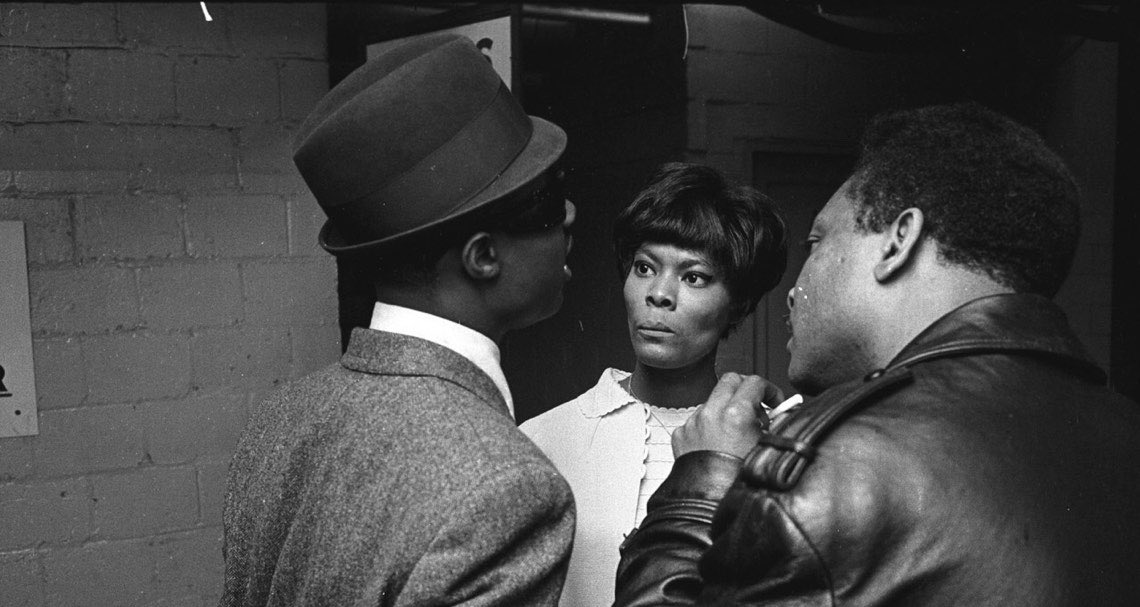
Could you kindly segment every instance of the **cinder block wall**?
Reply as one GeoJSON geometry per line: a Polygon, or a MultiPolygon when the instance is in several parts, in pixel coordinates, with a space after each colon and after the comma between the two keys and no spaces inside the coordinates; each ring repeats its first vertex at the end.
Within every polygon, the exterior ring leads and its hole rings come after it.
{"type": "MultiPolygon", "coordinates": [[[[938,73],[925,67],[920,60],[901,55],[855,51],[829,44],[767,19],[743,7],[712,5],[686,5],[689,36],[687,63],[689,95],[687,158],[716,166],[744,183],[752,179],[751,153],[756,150],[838,150],[852,147],[867,119],[913,93],[917,83],[937,84],[938,73]]],[[[1051,94],[1053,101],[1042,134],[1069,164],[1084,188],[1081,243],[1070,276],[1057,299],[1094,358],[1107,368],[1110,344],[1111,257],[1114,159],[1116,45],[1087,40],[1060,64],[1051,94]]],[[[720,369],[752,369],[756,332],[746,327],[735,333],[721,349],[717,361],[720,369]]],[[[792,234],[793,243],[807,236],[792,234]]]]}
{"type": "Polygon", "coordinates": [[[0,603],[7,605],[214,605],[221,585],[221,505],[226,464],[252,403],[273,386],[335,360],[339,354],[333,261],[314,244],[322,215],[289,162],[292,130],[327,89],[324,5],[206,4],[214,20],[207,23],[197,2],[174,4],[5,4],[0,12],[0,219],[25,221],[40,435],[0,439],[0,603]]]}

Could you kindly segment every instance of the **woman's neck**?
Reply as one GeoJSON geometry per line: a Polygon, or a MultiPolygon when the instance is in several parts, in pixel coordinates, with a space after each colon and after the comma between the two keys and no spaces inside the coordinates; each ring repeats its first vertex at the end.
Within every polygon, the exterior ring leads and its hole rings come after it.
{"type": "Polygon", "coordinates": [[[653,406],[669,408],[687,408],[703,403],[708,397],[717,381],[715,370],[715,359],[716,355],[714,351],[701,360],[686,367],[675,369],[663,369],[648,366],[638,362],[626,386],[627,391],[638,400],[653,406]]]}

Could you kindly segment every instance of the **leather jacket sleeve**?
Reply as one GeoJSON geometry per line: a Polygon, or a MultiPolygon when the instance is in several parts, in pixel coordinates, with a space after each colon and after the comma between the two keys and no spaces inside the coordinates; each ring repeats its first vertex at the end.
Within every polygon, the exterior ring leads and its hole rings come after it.
{"type": "Polygon", "coordinates": [[[718,503],[732,485],[742,463],[740,458],[714,451],[695,451],[677,459],[669,476],[651,498],[648,504],[648,514],[640,527],[632,532],[621,546],[622,557],[617,573],[615,606],[693,605],[702,588],[698,565],[699,558],[711,545],[710,528],[718,503]]]}
{"type": "Polygon", "coordinates": [[[888,532],[890,497],[879,476],[862,473],[878,468],[879,457],[892,451],[866,437],[837,448],[844,456],[830,459],[830,466],[814,466],[813,482],[801,483],[801,475],[818,454],[818,445],[841,419],[882,393],[910,382],[912,374],[904,369],[841,387],[777,421],[745,460],[713,451],[696,451],[678,458],[670,475],[649,501],[649,512],[641,526],[624,541],[616,585],[617,606],[730,605],[759,603],[802,607],[834,604],[833,580],[820,554],[822,548],[845,559],[865,559],[868,550],[888,532]]]}
{"type": "Polygon", "coordinates": [[[678,459],[673,472],[649,502],[649,512],[641,527],[633,532],[621,546],[622,556],[617,575],[615,607],[632,607],[696,605],[708,606],[749,604],[794,605],[798,607],[835,605],[830,578],[816,550],[778,496],[751,486],[740,474],[741,460],[716,452],[695,452],[678,459]]]}

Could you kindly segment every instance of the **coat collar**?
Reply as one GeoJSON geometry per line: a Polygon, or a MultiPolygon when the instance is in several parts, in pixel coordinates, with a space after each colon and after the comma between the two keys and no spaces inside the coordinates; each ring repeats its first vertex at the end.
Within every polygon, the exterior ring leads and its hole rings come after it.
{"type": "Polygon", "coordinates": [[[1068,325],[1064,312],[1050,300],[1042,296],[1026,294],[1003,294],[980,298],[969,302],[950,312],[926,328],[899,353],[889,365],[887,369],[905,366],[930,359],[984,351],[1003,352],[1017,351],[1041,355],[1060,361],[1086,379],[1099,383],[1105,383],[1106,375],[1092,359],[1068,325]]]}
{"type": "Polygon", "coordinates": [[[369,328],[379,331],[402,334],[427,340],[443,346],[459,354],[473,363],[494,381],[513,416],[513,403],[509,386],[501,366],[501,357],[498,345],[487,336],[471,328],[443,317],[406,307],[378,301],[374,307],[369,328]]]}
{"type": "Polygon", "coordinates": [[[395,375],[436,377],[456,384],[470,391],[496,409],[510,416],[510,412],[499,390],[491,378],[468,359],[445,347],[425,339],[399,334],[356,327],[351,334],[349,344],[341,360],[341,365],[350,370],[379,375],[395,375]]]}

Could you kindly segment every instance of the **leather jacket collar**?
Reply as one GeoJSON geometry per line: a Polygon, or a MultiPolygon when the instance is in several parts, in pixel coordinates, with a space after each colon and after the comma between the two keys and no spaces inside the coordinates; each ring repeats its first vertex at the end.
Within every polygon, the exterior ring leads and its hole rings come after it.
{"type": "Polygon", "coordinates": [[[1086,380],[1102,384],[1106,383],[1106,374],[1092,359],[1068,326],[1064,312],[1050,300],[1042,296],[1027,294],[1001,294],[973,300],[948,313],[924,330],[901,351],[884,370],[872,375],[880,375],[886,371],[931,359],[985,351],[1001,352],[1018,351],[1035,353],[1057,360],[1086,380]]]}

